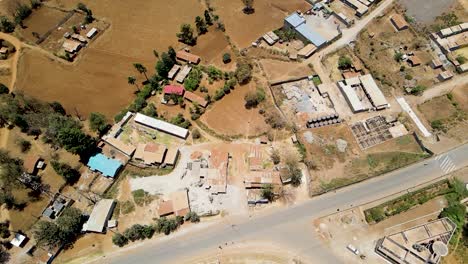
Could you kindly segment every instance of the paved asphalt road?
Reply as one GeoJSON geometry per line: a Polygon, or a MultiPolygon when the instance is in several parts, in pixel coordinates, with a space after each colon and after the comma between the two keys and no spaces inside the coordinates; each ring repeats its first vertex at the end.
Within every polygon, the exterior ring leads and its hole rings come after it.
{"type": "Polygon", "coordinates": [[[446,175],[442,161],[447,156],[455,166],[451,171],[468,166],[468,143],[446,153],[402,169],[329,193],[314,198],[304,203],[260,216],[251,218],[246,217],[240,218],[226,217],[222,224],[209,227],[203,230],[189,231],[179,235],[175,234],[165,238],[147,242],[140,247],[129,250],[124,250],[115,255],[101,258],[95,262],[123,264],[136,263],[179,263],[178,258],[189,258],[211,250],[217,250],[219,245],[223,245],[227,242],[244,243],[251,241],[267,241],[293,249],[296,254],[307,259],[312,263],[342,263],[321,244],[312,226],[313,219],[336,212],[338,208],[344,210],[376,200],[446,175]]]}

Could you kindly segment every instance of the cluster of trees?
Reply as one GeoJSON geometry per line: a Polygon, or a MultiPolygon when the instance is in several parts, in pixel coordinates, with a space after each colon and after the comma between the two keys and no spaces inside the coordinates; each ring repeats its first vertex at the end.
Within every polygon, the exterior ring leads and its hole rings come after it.
{"type": "Polygon", "coordinates": [[[58,175],[62,176],[67,183],[72,184],[76,182],[79,178],[80,176],[80,172],[76,169],[65,163],[60,162],[55,160],[51,160],[51,165],[58,175]]]}
{"type": "Polygon", "coordinates": [[[286,174],[286,178],[289,178],[292,185],[296,187],[300,185],[301,184],[302,172],[299,166],[299,162],[298,161],[293,155],[288,155],[290,156],[286,157],[285,164],[285,168],[286,168],[284,172],[282,172],[286,174]]]}
{"type": "Polygon", "coordinates": [[[274,31],[274,32],[282,41],[287,42],[291,41],[292,40],[296,39],[296,33],[294,30],[287,28],[289,29],[279,29],[274,31]]]}
{"type": "Polygon", "coordinates": [[[179,114],[171,119],[170,122],[171,123],[178,126],[188,129],[191,125],[190,121],[184,118],[184,117],[180,112],[179,114]]]}
{"type": "Polygon", "coordinates": [[[235,75],[239,84],[244,84],[248,83],[251,79],[252,75],[252,65],[245,60],[239,60],[237,63],[236,68],[235,75]]]}
{"type": "Polygon", "coordinates": [[[246,94],[244,98],[245,102],[245,107],[248,109],[256,107],[263,101],[265,100],[265,91],[261,88],[257,87],[256,91],[250,91],[246,94]]]}
{"type": "Polygon", "coordinates": [[[191,118],[192,120],[196,120],[199,119],[201,115],[205,112],[204,109],[199,106],[197,102],[193,103],[193,107],[190,107],[189,112],[190,110],[191,118]]]}
{"type": "Polygon", "coordinates": [[[169,235],[172,232],[178,229],[185,221],[189,221],[195,223],[200,222],[200,217],[194,212],[189,212],[185,217],[181,216],[177,216],[174,218],[170,218],[162,217],[157,219],[155,225],[144,225],[136,224],[125,230],[123,234],[119,233],[115,233],[111,241],[116,245],[120,247],[127,245],[129,241],[133,242],[139,240],[149,239],[152,238],[155,232],[161,234],[169,235]]]}
{"type": "Polygon", "coordinates": [[[272,107],[271,107],[264,110],[262,109],[258,112],[262,114],[263,114],[266,123],[270,125],[272,128],[279,129],[283,128],[286,124],[285,121],[279,113],[272,107]]]}
{"type": "Polygon", "coordinates": [[[186,90],[191,91],[195,91],[198,87],[201,81],[202,77],[202,73],[199,67],[193,67],[184,82],[184,86],[186,90]]]}
{"type": "Polygon", "coordinates": [[[44,103],[36,99],[19,94],[14,95],[10,94],[4,94],[0,96],[0,125],[16,126],[29,135],[38,136],[42,135],[44,142],[48,143],[55,147],[62,147],[71,153],[79,155],[83,158],[91,154],[95,148],[95,139],[83,132],[81,124],[78,120],[66,115],[65,111],[59,103],[55,102],[50,104],[44,103]]]}
{"type": "Polygon", "coordinates": [[[14,20],[17,25],[23,26],[22,21],[23,23],[23,20],[30,16],[32,12],[32,6],[28,6],[28,5],[20,3],[18,3],[17,7],[14,14],[14,20]]]}
{"type": "Polygon", "coordinates": [[[13,188],[18,184],[17,178],[20,177],[24,170],[23,165],[23,161],[20,159],[11,157],[9,153],[6,150],[0,149],[0,189],[2,190],[0,193],[0,205],[6,204],[7,209],[10,209],[16,207],[17,203],[12,193],[13,188]]]}
{"type": "MultiPolygon", "coordinates": [[[[179,41],[185,44],[190,45],[195,45],[197,40],[197,36],[195,36],[192,28],[190,24],[182,24],[180,28],[180,32],[176,34],[177,37],[179,41]]],[[[212,25],[213,23],[209,10],[205,10],[204,15],[204,17],[198,16],[195,19],[195,27],[197,31],[198,35],[200,35],[204,34],[208,32],[208,26],[212,25]]]]}
{"type": "Polygon", "coordinates": [[[100,136],[104,134],[110,127],[109,123],[108,123],[106,118],[103,114],[95,112],[92,112],[89,117],[89,123],[91,130],[92,130],[98,133],[100,136]]]}
{"type": "Polygon", "coordinates": [[[0,31],[3,32],[8,33],[12,33],[15,29],[15,24],[11,21],[5,16],[0,16],[0,31]]]}
{"type": "Polygon", "coordinates": [[[64,209],[62,213],[55,222],[45,221],[42,220],[37,223],[33,233],[36,241],[40,245],[46,246],[52,248],[64,245],[67,246],[71,245],[74,242],[81,232],[82,227],[84,219],[81,211],[76,208],[69,207],[64,209]]]}
{"type": "Polygon", "coordinates": [[[413,95],[421,95],[426,89],[427,88],[423,85],[418,85],[414,87],[413,87],[410,92],[413,95]]]}
{"type": "Polygon", "coordinates": [[[85,14],[84,24],[88,24],[93,22],[94,20],[93,14],[91,9],[90,9],[84,4],[80,2],[80,3],[77,4],[77,9],[83,11],[85,14]]]}

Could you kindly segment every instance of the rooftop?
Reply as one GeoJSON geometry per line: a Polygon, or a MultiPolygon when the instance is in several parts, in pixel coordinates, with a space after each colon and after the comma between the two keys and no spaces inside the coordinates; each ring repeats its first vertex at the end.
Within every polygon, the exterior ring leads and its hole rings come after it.
{"type": "Polygon", "coordinates": [[[176,52],[176,57],[181,60],[189,62],[194,64],[198,64],[200,61],[200,57],[196,55],[190,53],[183,50],[181,50],[176,52]]]}
{"type": "Polygon", "coordinates": [[[104,175],[108,177],[114,177],[122,166],[122,165],[119,161],[107,157],[102,154],[98,153],[90,158],[87,165],[91,170],[100,172],[104,175]]]}
{"type": "Polygon", "coordinates": [[[388,107],[389,104],[384,95],[379,88],[370,74],[369,74],[358,77],[362,83],[363,88],[365,89],[373,104],[376,108],[388,107]]]}
{"type": "Polygon", "coordinates": [[[184,98],[192,102],[196,103],[200,106],[204,108],[206,108],[206,107],[208,103],[205,99],[198,95],[192,92],[188,91],[186,91],[184,95],[184,98]]]}
{"type": "Polygon", "coordinates": [[[184,128],[180,127],[164,121],[160,120],[144,115],[140,113],[137,113],[134,119],[134,121],[141,124],[160,131],[179,137],[185,139],[188,135],[188,130],[184,128]]]}
{"type": "Polygon", "coordinates": [[[98,201],[94,207],[89,217],[88,221],[84,224],[85,231],[93,232],[102,233],[107,224],[107,222],[110,218],[112,214],[115,204],[114,200],[110,199],[103,199],[98,201]]]}
{"type": "Polygon", "coordinates": [[[183,95],[185,90],[184,87],[183,87],[179,85],[165,85],[163,89],[164,94],[174,94],[182,96],[183,95]]]}

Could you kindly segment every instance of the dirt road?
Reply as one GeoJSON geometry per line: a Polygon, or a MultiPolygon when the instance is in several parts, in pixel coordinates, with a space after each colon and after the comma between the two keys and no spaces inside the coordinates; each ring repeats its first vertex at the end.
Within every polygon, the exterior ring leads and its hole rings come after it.
{"type": "Polygon", "coordinates": [[[468,76],[467,74],[463,74],[461,75],[457,75],[452,79],[439,84],[434,86],[427,90],[422,94],[422,96],[414,98],[411,98],[410,102],[417,104],[421,104],[434,98],[448,93],[452,90],[457,87],[461,87],[465,85],[468,85],[468,76]]]}

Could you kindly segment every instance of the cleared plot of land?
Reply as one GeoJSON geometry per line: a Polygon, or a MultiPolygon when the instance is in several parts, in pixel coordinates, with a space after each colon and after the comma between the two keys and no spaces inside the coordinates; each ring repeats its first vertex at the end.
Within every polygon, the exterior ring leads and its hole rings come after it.
{"type": "Polygon", "coordinates": [[[202,116],[201,121],[205,123],[210,128],[221,134],[230,135],[243,135],[241,136],[257,135],[266,132],[270,127],[265,123],[264,118],[258,111],[258,109],[253,109],[247,110],[244,106],[244,98],[249,90],[255,90],[255,84],[251,82],[251,83],[245,86],[237,87],[214,105],[212,109],[209,110],[202,116]]]}
{"type": "Polygon", "coordinates": [[[38,39],[32,35],[36,33],[42,36],[49,30],[55,27],[59,21],[65,17],[68,13],[55,9],[44,6],[36,10],[33,10],[33,13],[22,23],[26,26],[23,28],[17,27],[19,28],[19,32],[27,41],[34,42],[38,39]]]}
{"type": "Polygon", "coordinates": [[[450,5],[456,2],[456,0],[400,0],[400,2],[407,10],[408,15],[415,18],[417,22],[424,23],[429,23],[433,22],[435,18],[443,13],[448,10],[450,5]]]}
{"type": "Polygon", "coordinates": [[[196,54],[201,57],[201,64],[211,64],[219,68],[224,71],[231,71],[235,70],[235,56],[230,48],[229,44],[226,40],[223,31],[218,30],[213,26],[209,28],[209,32],[205,34],[198,37],[197,41],[197,45],[191,49],[191,53],[196,54]],[[222,58],[224,53],[230,53],[232,61],[230,63],[226,64],[223,63],[222,58]]]}
{"type": "Polygon", "coordinates": [[[272,82],[306,76],[311,75],[311,69],[305,65],[301,64],[294,63],[276,60],[265,59],[260,61],[264,69],[269,81],[272,82]]]}
{"type": "Polygon", "coordinates": [[[259,38],[266,32],[282,27],[285,16],[290,13],[296,10],[303,10],[310,6],[305,0],[290,0],[286,1],[280,0],[258,0],[254,2],[255,13],[247,15],[242,12],[243,5],[242,1],[222,0],[212,0],[212,5],[215,9],[214,13],[219,15],[220,19],[225,25],[227,33],[238,47],[243,48],[249,46],[251,42],[259,38]]]}
{"type": "Polygon", "coordinates": [[[81,116],[87,117],[89,113],[95,111],[103,113],[109,117],[114,116],[119,110],[127,105],[132,99],[135,88],[128,85],[125,77],[133,73],[132,65],[127,58],[117,57],[90,48],[80,62],[76,65],[65,65],[51,60],[36,52],[28,51],[20,58],[18,77],[17,88],[29,95],[45,101],[60,101],[69,114],[75,114],[75,107],[81,116]]]}
{"type": "Polygon", "coordinates": [[[428,121],[430,122],[451,117],[452,115],[456,113],[456,108],[452,105],[450,100],[445,96],[441,96],[433,99],[419,106],[419,108],[420,112],[424,114],[428,121]]]}

